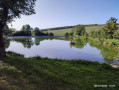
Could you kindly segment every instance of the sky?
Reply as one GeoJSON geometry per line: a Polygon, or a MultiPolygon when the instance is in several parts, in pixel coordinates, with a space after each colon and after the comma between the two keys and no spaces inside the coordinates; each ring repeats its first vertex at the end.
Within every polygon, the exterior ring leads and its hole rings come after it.
{"type": "MultiPolygon", "coordinates": [[[[17,28],[15,29],[20,30],[22,26],[28,24],[32,27],[34,28],[37,27],[41,29],[51,28],[56,27],[67,26],[71,26],[81,24],[105,24],[106,21],[109,20],[110,17],[114,17],[119,19],[119,0],[37,0],[35,8],[36,14],[28,16],[24,16],[22,15],[20,19],[14,19],[15,21],[10,24],[9,23],[9,27],[13,28],[17,28]],[[12,27],[11,26],[12,23],[12,27]]],[[[119,23],[119,20],[118,21],[119,23]]]]}

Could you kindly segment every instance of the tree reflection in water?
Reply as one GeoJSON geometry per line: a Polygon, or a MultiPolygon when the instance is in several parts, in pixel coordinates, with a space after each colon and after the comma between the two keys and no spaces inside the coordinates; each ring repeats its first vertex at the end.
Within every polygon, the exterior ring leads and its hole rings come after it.
{"type": "Polygon", "coordinates": [[[33,45],[37,45],[36,46],[40,45],[40,42],[44,40],[48,40],[48,39],[52,40],[54,38],[13,38],[10,40],[8,39],[6,42],[6,48],[8,48],[10,44],[10,41],[12,41],[17,42],[22,44],[24,48],[31,48],[33,45]]]}
{"type": "Polygon", "coordinates": [[[70,44],[71,47],[74,47],[82,49],[88,42],[90,45],[90,46],[95,47],[100,50],[100,53],[104,59],[107,63],[119,63],[119,50],[115,50],[107,46],[105,47],[104,45],[90,41],[88,41],[84,39],[77,37],[79,38],[73,37],[75,38],[70,38],[70,41],[74,41],[76,43],[74,44],[70,44]]]}
{"type": "MultiPolygon", "coordinates": [[[[82,49],[88,42],[90,45],[90,46],[95,47],[99,50],[100,50],[100,53],[104,59],[107,63],[113,63],[117,60],[119,60],[119,51],[117,50],[115,50],[111,48],[98,43],[96,43],[92,41],[88,41],[84,39],[80,38],[73,37],[67,38],[68,37],[64,38],[59,38],[60,40],[73,41],[74,41],[74,44],[70,44],[71,47],[74,47],[82,49]]],[[[49,40],[49,38],[19,38],[21,39],[17,38],[12,38],[14,39],[8,40],[6,42],[5,48],[7,49],[10,45],[10,41],[14,41],[20,43],[26,48],[30,48],[34,45],[38,46],[39,44],[40,46],[40,42],[44,40],[49,40]]],[[[54,39],[55,38],[50,38],[50,40],[54,39]]]]}
{"type": "Polygon", "coordinates": [[[75,38],[71,38],[70,41],[70,47],[74,46],[74,47],[82,49],[80,48],[82,48],[86,45],[87,41],[88,40],[82,40],[79,38],[73,37],[75,38]],[[72,44],[72,42],[73,42],[73,43],[72,44]]]}
{"type": "Polygon", "coordinates": [[[112,49],[111,47],[105,46],[101,44],[96,43],[89,41],[89,44],[94,47],[98,48],[100,50],[101,54],[104,58],[107,63],[115,63],[117,59],[118,61],[119,59],[119,51],[117,50],[112,49]]]}

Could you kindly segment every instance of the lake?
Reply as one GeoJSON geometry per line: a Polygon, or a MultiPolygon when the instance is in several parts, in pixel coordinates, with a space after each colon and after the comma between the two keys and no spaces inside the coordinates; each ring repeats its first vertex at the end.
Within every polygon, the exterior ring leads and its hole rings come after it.
{"type": "Polygon", "coordinates": [[[101,46],[103,45],[96,45],[88,41],[79,39],[71,39],[71,40],[68,38],[62,37],[60,38],[12,38],[7,40],[6,43],[6,51],[11,51],[20,54],[24,55],[24,57],[32,57],[39,56],[44,58],[45,57],[51,58],[54,59],[54,58],[61,59],[65,59],[70,60],[74,59],[79,60],[79,59],[84,60],[97,61],[101,63],[107,62],[105,63],[114,63],[112,64],[118,63],[119,57],[119,52],[111,49],[112,48],[108,48],[101,46]],[[75,43],[74,45],[70,44],[71,41],[74,41],[75,43]]]}

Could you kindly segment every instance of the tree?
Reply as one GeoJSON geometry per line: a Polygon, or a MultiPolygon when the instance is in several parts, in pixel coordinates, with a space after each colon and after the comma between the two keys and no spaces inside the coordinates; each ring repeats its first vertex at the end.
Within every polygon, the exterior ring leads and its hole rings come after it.
{"type": "Polygon", "coordinates": [[[13,28],[9,28],[7,24],[4,28],[3,35],[6,36],[11,36],[13,32],[17,31],[13,28]]]}
{"type": "Polygon", "coordinates": [[[118,30],[114,32],[113,37],[113,38],[118,39],[119,39],[119,30],[118,30]]]}
{"type": "Polygon", "coordinates": [[[74,33],[72,29],[69,33],[70,36],[73,36],[73,32],[74,33]]]}
{"type": "Polygon", "coordinates": [[[11,28],[9,29],[13,32],[11,33],[16,32],[16,29],[15,28],[11,28]]]}
{"type": "Polygon", "coordinates": [[[109,38],[113,38],[113,35],[114,33],[118,28],[116,24],[117,23],[117,19],[113,17],[112,17],[106,22],[106,26],[105,24],[104,29],[107,34],[109,38]]]}
{"type": "Polygon", "coordinates": [[[78,25],[73,28],[74,32],[74,35],[79,35],[80,36],[85,34],[85,26],[81,25],[78,25]]]}
{"type": "Polygon", "coordinates": [[[25,26],[23,25],[21,29],[21,31],[24,31],[25,30],[25,26]]]}
{"type": "Polygon", "coordinates": [[[26,24],[28,25],[23,25],[21,29],[21,31],[23,31],[25,36],[31,36],[32,27],[31,29],[30,25],[26,24]]]}
{"type": "Polygon", "coordinates": [[[47,36],[53,36],[55,35],[51,32],[47,34],[49,35],[47,36]]]}
{"type": "Polygon", "coordinates": [[[66,31],[65,36],[69,36],[69,33],[67,32],[66,31]]]}
{"type": "Polygon", "coordinates": [[[9,34],[9,28],[7,24],[4,28],[3,35],[8,36],[9,34]]]}
{"type": "Polygon", "coordinates": [[[35,14],[34,5],[35,7],[35,1],[37,0],[0,0],[0,57],[2,58],[6,56],[5,49],[5,45],[3,35],[3,31],[6,24],[12,22],[14,18],[20,18],[22,14],[23,15],[28,15],[35,14]]]}
{"type": "Polygon", "coordinates": [[[39,28],[37,27],[35,27],[33,31],[33,32],[35,36],[39,36],[40,34],[41,33],[39,28]]]}

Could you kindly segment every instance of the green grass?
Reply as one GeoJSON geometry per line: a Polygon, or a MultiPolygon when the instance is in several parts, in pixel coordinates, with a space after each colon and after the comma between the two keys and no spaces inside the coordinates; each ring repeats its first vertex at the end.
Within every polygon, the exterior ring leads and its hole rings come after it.
{"type": "MultiPolygon", "coordinates": [[[[65,29],[55,30],[51,30],[47,31],[50,32],[54,33],[55,36],[64,36],[67,31],[68,33],[71,32],[72,28],[68,28],[70,29],[65,29]]],[[[85,27],[87,32],[91,31],[92,30],[99,30],[104,27],[103,25],[101,26],[87,26],[85,27]]]]}
{"type": "Polygon", "coordinates": [[[68,28],[70,29],[65,29],[55,30],[51,30],[47,31],[50,33],[50,32],[54,33],[55,36],[64,36],[67,31],[68,33],[71,32],[72,28],[68,28]]]}
{"type": "Polygon", "coordinates": [[[101,25],[99,26],[86,26],[85,29],[86,27],[86,32],[89,32],[93,30],[97,31],[102,29],[104,26],[105,25],[101,25]]]}
{"type": "Polygon", "coordinates": [[[1,59],[0,66],[0,90],[95,90],[93,89],[100,90],[104,90],[102,89],[109,90],[118,90],[119,88],[119,71],[118,69],[114,69],[110,66],[106,64],[99,64],[98,62],[94,62],[79,60],[64,60],[52,59],[36,57],[32,58],[25,58],[22,56],[12,53],[7,53],[7,56],[9,56],[5,59],[1,59]],[[115,87],[113,88],[94,88],[94,85],[106,85],[115,85],[115,87]]]}
{"type": "MultiPolygon", "coordinates": [[[[51,30],[47,31],[50,32],[54,33],[55,36],[64,36],[67,31],[68,33],[71,32],[72,28],[68,28],[70,29],[65,29],[55,30],[51,30]]],[[[93,30],[97,31],[102,29],[104,26],[105,25],[98,25],[96,26],[86,26],[85,29],[86,27],[86,32],[89,32],[93,30]]],[[[118,26],[119,28],[119,25],[118,26]]]]}

